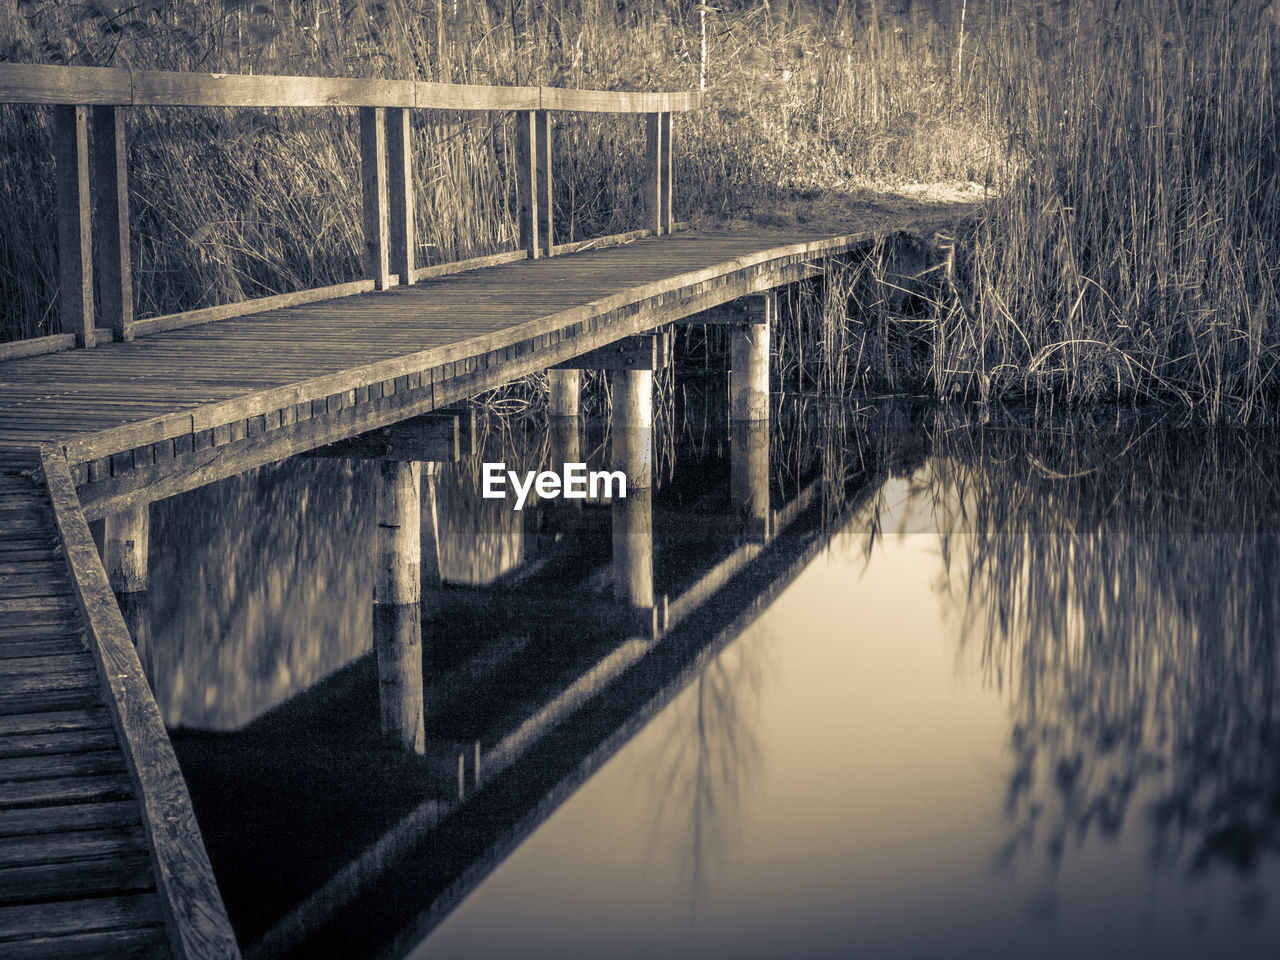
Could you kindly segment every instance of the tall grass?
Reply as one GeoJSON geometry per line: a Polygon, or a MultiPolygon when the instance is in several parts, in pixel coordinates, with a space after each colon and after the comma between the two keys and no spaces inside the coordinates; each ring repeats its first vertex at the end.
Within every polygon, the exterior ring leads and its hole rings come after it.
{"type": "MultiPolygon", "coordinates": [[[[0,0],[0,60],[184,70],[353,76],[618,89],[696,89],[700,65],[698,12],[689,4],[550,0],[540,3],[289,0],[62,4],[53,0],[0,0]]],[[[823,189],[847,191],[874,178],[990,175],[995,140],[950,84],[953,39],[931,21],[919,41],[857,19],[854,7],[731,3],[707,15],[707,110],[676,119],[678,215],[767,218],[782,198],[823,189]]],[[[130,110],[132,243],[139,317],[355,278],[360,270],[361,237],[355,119],[348,111],[130,110]]],[[[415,117],[419,261],[433,262],[512,248],[516,241],[511,125],[503,115],[452,116],[421,111],[415,117]]],[[[15,202],[0,210],[0,338],[9,339],[58,331],[49,136],[43,108],[0,108],[0,177],[15,202]]],[[[643,124],[634,118],[557,117],[555,202],[558,239],[567,240],[636,227],[639,220],[643,124]]]]}
{"type": "Polygon", "coordinates": [[[993,23],[986,62],[974,63],[1020,167],[1005,189],[957,238],[952,294],[937,320],[933,381],[939,393],[959,392],[971,397],[1052,395],[1073,401],[1157,399],[1186,406],[1211,421],[1246,421],[1273,416],[1280,359],[1277,244],[1280,226],[1280,132],[1276,109],[1280,28],[1274,4],[1252,0],[1228,4],[1187,0],[1139,0],[1119,6],[1098,0],[1048,5],[1038,22],[1006,16],[993,23]]]}

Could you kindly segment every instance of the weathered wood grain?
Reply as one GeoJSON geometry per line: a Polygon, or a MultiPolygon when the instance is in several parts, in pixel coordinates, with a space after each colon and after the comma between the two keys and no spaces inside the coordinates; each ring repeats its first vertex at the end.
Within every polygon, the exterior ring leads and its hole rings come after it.
{"type": "Polygon", "coordinates": [[[390,285],[390,214],[388,204],[388,168],[385,109],[378,107],[362,107],[360,113],[361,178],[364,237],[364,269],[366,279],[373,279],[376,290],[386,290],[390,285]]]}
{"type": "Polygon", "coordinates": [[[97,242],[97,272],[101,313],[115,340],[130,340],[134,312],[129,234],[128,177],[127,173],[128,157],[123,110],[114,106],[94,106],[93,111],[93,155],[91,165],[95,197],[94,232],[97,242]]]}
{"type": "Polygon", "coordinates": [[[516,134],[516,164],[519,240],[529,259],[536,260],[541,256],[539,228],[540,219],[539,206],[537,132],[537,111],[521,110],[514,115],[516,134]]]}
{"type": "MultiPolygon", "coordinates": [[[[66,459],[58,449],[47,446],[40,450],[40,463],[77,594],[88,628],[87,638],[97,666],[141,811],[162,911],[174,955],[180,958],[239,958],[239,950],[222,902],[176,758],[80,507],[66,459]]],[[[94,928],[81,925],[74,933],[94,928]]]]}
{"type": "Polygon", "coordinates": [[[54,108],[54,141],[59,262],[59,310],[63,330],[74,335],[79,346],[88,347],[94,346],[96,329],[94,314],[91,216],[89,185],[88,110],[83,106],[61,105],[54,108]]]}
{"type": "Polygon", "coordinates": [[[386,119],[389,213],[390,271],[398,275],[401,283],[410,284],[416,282],[415,257],[415,234],[411,112],[403,107],[389,110],[386,119]]]}

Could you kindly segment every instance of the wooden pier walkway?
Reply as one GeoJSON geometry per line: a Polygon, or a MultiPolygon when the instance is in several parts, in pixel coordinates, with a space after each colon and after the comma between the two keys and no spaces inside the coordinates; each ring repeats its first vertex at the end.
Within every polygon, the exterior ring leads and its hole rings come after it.
{"type": "Polygon", "coordinates": [[[559,365],[743,297],[819,274],[822,259],[872,242],[879,234],[769,236],[713,235],[680,231],[673,212],[672,113],[700,108],[698,93],[620,93],[533,87],[478,87],[408,81],[194,74],[0,64],[0,103],[50,105],[57,207],[60,333],[0,347],[0,956],[173,956],[182,960],[240,957],[171,746],[86,523],[232,474],[462,401],[509,380],[559,365]],[[365,280],[139,321],[133,314],[125,113],[135,108],[298,107],[358,110],[365,280]],[[421,267],[414,262],[413,110],[502,112],[515,121],[519,249],[461,263],[421,267]],[[644,225],[630,234],[557,245],[552,222],[552,117],[557,111],[629,113],[645,117],[644,225]]]}
{"type": "Polygon", "coordinates": [[[49,956],[80,957],[111,955],[168,956],[168,945],[138,801],[85,636],[86,627],[65,558],[61,554],[52,503],[42,480],[38,454],[0,450],[0,953],[6,957],[49,956]]]}

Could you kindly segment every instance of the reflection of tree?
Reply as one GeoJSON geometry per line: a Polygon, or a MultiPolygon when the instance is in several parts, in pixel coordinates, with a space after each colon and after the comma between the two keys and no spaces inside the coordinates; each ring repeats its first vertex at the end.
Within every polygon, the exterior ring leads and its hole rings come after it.
{"type": "Polygon", "coordinates": [[[1195,875],[1223,865],[1250,874],[1263,858],[1280,853],[1280,779],[1277,680],[1280,669],[1280,537],[1276,531],[1280,494],[1274,483],[1276,447],[1241,434],[1167,432],[1032,433],[944,431],[927,475],[931,496],[946,524],[943,537],[951,600],[959,610],[963,642],[979,644],[985,672],[1011,697],[1014,719],[1007,811],[1014,825],[1005,860],[1043,850],[1051,866],[1091,834],[1115,837],[1137,813],[1150,828],[1154,864],[1195,875]]]}
{"type": "Polygon", "coordinates": [[[696,910],[698,896],[706,890],[726,843],[733,835],[740,805],[759,769],[760,751],[754,728],[758,717],[763,686],[769,672],[767,636],[757,631],[741,637],[714,658],[670,709],[664,735],[649,764],[639,766],[637,779],[641,790],[655,799],[654,828],[655,837],[680,837],[684,866],[691,887],[690,910],[696,910]]]}

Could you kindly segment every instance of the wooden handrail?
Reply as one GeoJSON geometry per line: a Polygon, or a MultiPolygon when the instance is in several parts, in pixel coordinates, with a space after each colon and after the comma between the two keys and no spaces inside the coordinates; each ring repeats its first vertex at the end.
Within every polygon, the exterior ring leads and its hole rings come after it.
{"type": "MultiPolygon", "coordinates": [[[[656,236],[673,230],[672,113],[699,109],[702,94],[572,90],[538,86],[486,86],[369,79],[239,75],[0,63],[0,102],[53,105],[60,288],[59,307],[62,331],[83,347],[94,347],[99,328],[95,310],[95,271],[100,312],[113,339],[125,340],[161,326],[160,320],[136,321],[133,316],[132,273],[129,255],[128,157],[123,108],[149,106],[256,108],[269,107],[343,107],[359,109],[365,282],[380,290],[417,281],[420,271],[414,259],[414,195],[410,110],[505,111],[515,116],[519,246],[529,259],[555,255],[552,172],[552,112],[608,112],[645,115],[647,134],[644,229],[656,236]]],[[[173,326],[243,311],[212,308],[159,319],[173,326]]],[[[298,300],[345,295],[356,286],[347,284],[299,296],[298,300]]],[[[40,351],[66,348],[66,339],[42,338],[40,351]]]]}
{"type": "Polygon", "coordinates": [[[393,80],[201,73],[0,63],[0,103],[125,106],[231,107],[364,107],[437,109],[463,111],[546,110],[568,112],[661,113],[693,111],[701,108],[701,92],[623,92],[567,89],[541,86],[488,86],[393,80]]]}

